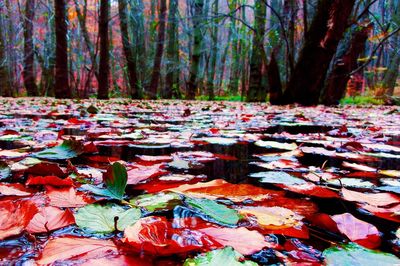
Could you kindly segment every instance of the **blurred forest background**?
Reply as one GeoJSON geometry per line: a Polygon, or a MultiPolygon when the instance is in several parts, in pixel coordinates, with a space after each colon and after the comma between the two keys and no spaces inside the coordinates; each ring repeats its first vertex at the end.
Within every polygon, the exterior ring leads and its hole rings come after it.
{"type": "Polygon", "coordinates": [[[251,101],[269,101],[274,104],[298,103],[308,105],[321,103],[329,105],[338,103],[344,96],[369,95],[388,101],[398,94],[396,86],[400,62],[400,0],[171,0],[1,0],[0,5],[0,92],[2,96],[54,96],[58,98],[89,98],[130,97],[136,99],[229,99],[251,101]]]}

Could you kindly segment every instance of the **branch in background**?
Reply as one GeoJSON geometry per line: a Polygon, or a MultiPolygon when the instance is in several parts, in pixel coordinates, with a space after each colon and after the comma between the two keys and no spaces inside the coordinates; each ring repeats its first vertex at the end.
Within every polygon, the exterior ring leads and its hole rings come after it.
{"type": "Polygon", "coordinates": [[[380,47],[390,38],[399,32],[400,32],[400,27],[399,27],[393,31],[382,39],[375,48],[372,52],[369,58],[365,63],[361,65],[357,68],[348,74],[348,75],[352,75],[357,72],[361,70],[367,66],[373,59],[373,57],[380,47]]]}

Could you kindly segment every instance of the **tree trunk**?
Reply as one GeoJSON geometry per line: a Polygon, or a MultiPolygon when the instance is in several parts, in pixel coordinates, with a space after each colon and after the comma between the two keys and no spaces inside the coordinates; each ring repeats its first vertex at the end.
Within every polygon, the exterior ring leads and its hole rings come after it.
{"type": "Polygon", "coordinates": [[[161,74],[161,65],[164,47],[165,35],[166,13],[167,8],[166,1],[160,1],[160,7],[158,21],[158,31],[157,40],[156,51],[154,59],[153,70],[151,81],[148,92],[150,99],[157,99],[157,92],[161,74]]]}
{"type": "Polygon", "coordinates": [[[190,100],[195,99],[196,90],[198,87],[198,77],[200,65],[200,61],[202,53],[201,49],[202,47],[202,40],[203,38],[201,28],[201,23],[203,19],[203,14],[204,0],[194,0],[194,5],[193,28],[193,44],[189,74],[189,78],[187,86],[187,91],[186,98],[190,100]]]}
{"type": "Polygon", "coordinates": [[[266,96],[268,88],[263,79],[263,68],[265,71],[265,65],[263,65],[263,55],[265,58],[264,43],[265,28],[266,18],[266,5],[261,1],[255,1],[255,13],[254,28],[255,30],[253,38],[252,47],[252,51],[250,61],[250,67],[249,88],[247,94],[246,102],[265,101],[266,96]]]}
{"type": "MultiPolygon", "coordinates": [[[[214,100],[215,95],[214,95],[215,73],[217,60],[218,50],[218,29],[219,25],[217,21],[214,21],[211,32],[211,45],[210,58],[209,67],[207,75],[207,88],[208,100],[214,100]]],[[[215,0],[213,4],[213,12],[212,16],[214,16],[218,13],[219,5],[219,0],[215,0]]]]}
{"type": "Polygon", "coordinates": [[[354,6],[355,0],[319,0],[316,12],[313,19],[306,36],[305,41],[300,53],[299,58],[284,94],[285,103],[291,103],[296,102],[305,105],[313,105],[318,104],[319,99],[326,75],[331,61],[337,49],[338,44],[348,26],[347,22],[354,6]]]}
{"type": "Polygon", "coordinates": [[[327,79],[327,82],[321,99],[323,104],[328,105],[335,105],[339,104],[340,99],[345,96],[347,84],[350,78],[350,73],[358,67],[357,59],[363,51],[365,47],[365,42],[367,41],[369,32],[371,29],[371,25],[369,24],[365,25],[358,26],[353,33],[352,37],[350,41],[350,45],[345,49],[343,54],[338,58],[332,70],[327,79]]]}
{"type": "Polygon", "coordinates": [[[24,20],[24,64],[23,75],[24,85],[27,91],[28,96],[38,96],[38,88],[36,84],[36,80],[34,69],[34,56],[33,33],[33,21],[35,14],[35,0],[26,0],[25,7],[25,12],[23,22],[24,20]]]}
{"type": "Polygon", "coordinates": [[[274,105],[278,105],[282,103],[282,85],[280,75],[279,67],[277,61],[276,62],[275,52],[272,52],[270,61],[268,66],[267,73],[270,91],[270,95],[269,99],[270,103],[274,105]]]}
{"type": "Polygon", "coordinates": [[[120,27],[123,49],[124,53],[127,64],[128,79],[130,90],[130,96],[134,99],[139,99],[139,94],[140,88],[137,73],[136,59],[134,54],[129,36],[128,25],[128,20],[126,11],[127,9],[127,4],[126,0],[118,0],[119,8],[120,27]]]}
{"type": "Polygon", "coordinates": [[[55,0],[55,21],[56,43],[56,54],[55,77],[55,94],[56,98],[71,98],[72,94],[69,87],[68,62],[68,58],[67,29],[66,4],[65,0],[55,0]]]}
{"type": "Polygon", "coordinates": [[[393,96],[394,91],[399,73],[400,59],[400,49],[398,48],[400,45],[400,38],[396,35],[395,47],[391,53],[390,56],[391,59],[388,68],[385,73],[384,78],[383,76],[382,87],[384,88],[386,96],[393,96]]]}
{"type": "Polygon", "coordinates": [[[178,24],[178,19],[177,15],[178,9],[178,0],[170,0],[169,12],[168,19],[168,30],[167,28],[168,36],[168,45],[166,53],[167,63],[167,71],[164,90],[162,92],[162,98],[166,98],[169,99],[173,97],[180,98],[179,87],[179,64],[180,66],[179,57],[179,47],[178,24]]]}
{"type": "Polygon", "coordinates": [[[4,35],[3,34],[3,27],[5,26],[3,22],[3,13],[2,6],[0,6],[0,96],[7,97],[9,97],[13,94],[11,94],[11,89],[8,70],[7,67],[6,52],[5,54],[6,45],[5,41],[6,39],[4,35]]]}
{"type": "Polygon", "coordinates": [[[109,0],[100,0],[100,10],[99,27],[100,49],[99,77],[98,99],[109,99],[109,83],[110,67],[109,62],[110,58],[109,51],[109,36],[108,32],[109,20],[109,0]]]}
{"type": "MultiPolygon", "coordinates": [[[[382,86],[385,91],[385,95],[388,97],[393,96],[395,87],[396,87],[396,82],[399,75],[400,59],[400,33],[397,33],[393,38],[393,49],[390,55],[390,62],[388,68],[383,77],[382,86]]],[[[400,1],[397,1],[396,5],[394,0],[391,3],[391,8],[392,12],[391,16],[392,20],[397,27],[400,25],[400,1]]]]}
{"type": "MultiPolygon", "coordinates": [[[[86,47],[87,51],[88,49],[90,59],[92,64],[92,70],[91,70],[95,75],[98,80],[98,70],[96,58],[96,54],[94,50],[93,44],[90,38],[86,23],[86,14],[82,12],[80,5],[78,0],[74,0],[75,5],[75,9],[77,13],[78,22],[81,30],[86,47]]],[[[89,79],[91,79],[92,74],[89,74],[89,79]]]]}

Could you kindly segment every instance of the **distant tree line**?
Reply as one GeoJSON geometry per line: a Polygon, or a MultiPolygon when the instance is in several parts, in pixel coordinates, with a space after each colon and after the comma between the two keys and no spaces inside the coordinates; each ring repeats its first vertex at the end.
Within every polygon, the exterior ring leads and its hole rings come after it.
{"type": "Polygon", "coordinates": [[[0,92],[2,96],[54,96],[58,98],[84,98],[95,96],[100,99],[112,97],[130,97],[134,99],[194,99],[198,96],[212,100],[217,96],[235,96],[249,102],[269,100],[272,104],[300,103],[304,105],[327,104],[337,104],[351,84],[361,84],[362,89],[374,90],[379,96],[388,97],[393,95],[398,77],[400,62],[400,0],[165,0],[3,0],[0,4],[0,92]]]}

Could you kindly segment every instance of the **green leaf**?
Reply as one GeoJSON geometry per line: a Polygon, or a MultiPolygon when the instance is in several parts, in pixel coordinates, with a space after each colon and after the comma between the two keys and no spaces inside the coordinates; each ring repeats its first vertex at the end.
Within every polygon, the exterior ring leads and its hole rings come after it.
{"type": "Polygon", "coordinates": [[[70,159],[76,157],[82,153],[83,151],[83,146],[81,142],[74,140],[66,140],[60,145],[55,147],[49,148],[39,152],[33,153],[32,156],[38,158],[42,159],[55,160],[63,160],[70,159]]]}
{"type": "Polygon", "coordinates": [[[224,249],[220,249],[211,251],[204,254],[199,255],[194,258],[186,259],[183,266],[219,266],[223,265],[236,266],[255,266],[259,264],[248,260],[244,260],[245,258],[231,247],[225,247],[224,249]]]}
{"type": "Polygon", "coordinates": [[[11,170],[7,163],[3,162],[0,162],[0,180],[1,180],[5,179],[9,177],[11,173],[11,170]]]}
{"type": "Polygon", "coordinates": [[[112,193],[117,199],[122,199],[123,196],[125,192],[125,190],[127,183],[127,171],[125,167],[121,163],[117,162],[116,162],[111,166],[109,166],[106,173],[104,174],[103,179],[108,191],[112,193]]]}
{"type": "Polygon", "coordinates": [[[137,206],[142,207],[151,212],[157,211],[160,210],[170,210],[181,203],[181,199],[179,195],[175,193],[160,193],[156,194],[149,194],[141,195],[129,201],[131,203],[137,206]]]}
{"type": "Polygon", "coordinates": [[[345,265],[354,266],[359,266],[375,264],[376,265],[383,266],[400,265],[400,259],[393,255],[392,254],[380,252],[364,248],[354,243],[349,243],[343,245],[326,249],[323,253],[326,260],[326,265],[331,266],[341,266],[345,265]]]}
{"type": "Polygon", "coordinates": [[[216,203],[212,200],[206,199],[186,198],[185,202],[190,206],[197,209],[214,220],[223,224],[231,225],[235,225],[239,222],[240,216],[236,210],[228,208],[224,205],[216,203]]]}
{"type": "Polygon", "coordinates": [[[103,176],[103,180],[105,184],[106,188],[104,189],[100,188],[90,185],[85,185],[81,187],[88,190],[95,194],[110,197],[116,199],[122,200],[124,195],[127,182],[127,171],[125,167],[121,164],[117,162],[113,163],[115,164],[109,166],[106,173],[103,176]]]}
{"type": "Polygon", "coordinates": [[[80,228],[87,229],[90,231],[98,233],[108,233],[112,232],[116,230],[115,225],[115,221],[117,216],[116,226],[118,231],[122,231],[128,226],[132,225],[137,222],[141,218],[141,214],[140,210],[136,208],[132,208],[127,210],[120,206],[113,204],[102,206],[98,204],[91,204],[79,209],[74,215],[76,223],[80,228]]]}

